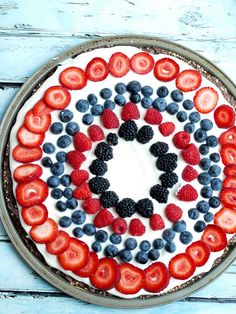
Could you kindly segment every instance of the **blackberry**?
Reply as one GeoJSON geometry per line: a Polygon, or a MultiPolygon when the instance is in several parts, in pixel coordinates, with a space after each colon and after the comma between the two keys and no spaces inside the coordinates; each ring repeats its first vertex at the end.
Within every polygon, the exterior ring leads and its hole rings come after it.
{"type": "Polygon", "coordinates": [[[157,142],[153,144],[152,144],[150,148],[150,151],[153,156],[158,157],[163,155],[168,152],[169,148],[168,144],[163,142],[157,142]]]}
{"type": "Polygon", "coordinates": [[[141,127],[138,132],[136,138],[139,143],[144,144],[148,143],[153,137],[154,135],[153,129],[150,126],[146,125],[142,127],[141,127]]]}
{"type": "Polygon", "coordinates": [[[104,208],[108,208],[116,206],[118,204],[119,198],[117,194],[115,192],[111,191],[105,191],[105,193],[104,191],[100,197],[100,200],[102,205],[104,208]]]}
{"type": "Polygon", "coordinates": [[[154,210],[152,201],[150,199],[146,198],[139,200],[136,205],[136,210],[142,217],[149,218],[152,216],[154,210]]]}
{"type": "Polygon", "coordinates": [[[106,138],[108,144],[114,146],[116,146],[118,143],[118,138],[116,134],[114,133],[109,133],[106,138]]]}
{"type": "Polygon", "coordinates": [[[102,142],[98,144],[95,150],[95,154],[98,159],[105,161],[107,161],[113,158],[113,150],[111,146],[104,142],[102,142]]]}
{"type": "Polygon", "coordinates": [[[110,183],[109,182],[106,178],[100,177],[95,177],[91,179],[90,178],[89,185],[90,189],[92,193],[99,194],[103,193],[104,192],[110,187],[110,183]]]}
{"type": "Polygon", "coordinates": [[[166,172],[173,171],[177,166],[177,162],[178,156],[174,153],[168,153],[161,156],[159,157],[156,162],[156,167],[160,170],[166,172]]]}
{"type": "Polygon", "coordinates": [[[95,175],[98,176],[102,176],[106,173],[108,169],[107,165],[104,161],[97,159],[95,159],[95,161],[94,159],[89,167],[90,172],[95,175]]]}
{"type": "Polygon", "coordinates": [[[166,172],[162,174],[161,175],[159,178],[161,182],[161,185],[166,188],[172,188],[178,181],[178,177],[176,173],[172,172],[166,172]]]}
{"type": "Polygon", "coordinates": [[[120,129],[119,127],[118,135],[126,141],[133,141],[137,135],[138,131],[138,128],[136,124],[133,120],[129,120],[121,124],[120,129]]]}
{"type": "Polygon", "coordinates": [[[127,218],[125,217],[130,217],[134,214],[136,210],[135,205],[136,207],[136,203],[130,198],[125,198],[119,202],[116,207],[116,210],[120,217],[127,218]]]}
{"type": "Polygon", "coordinates": [[[169,191],[164,187],[158,184],[156,185],[154,185],[150,190],[150,196],[158,202],[161,203],[167,203],[169,191]]]}

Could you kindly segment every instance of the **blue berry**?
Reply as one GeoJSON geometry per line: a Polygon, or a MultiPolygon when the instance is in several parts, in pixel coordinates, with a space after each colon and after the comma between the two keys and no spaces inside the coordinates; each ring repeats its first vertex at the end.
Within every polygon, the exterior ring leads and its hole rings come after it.
{"type": "Polygon", "coordinates": [[[218,197],[214,196],[209,199],[209,204],[211,208],[216,208],[220,206],[220,201],[218,197]]]}
{"type": "Polygon", "coordinates": [[[194,105],[193,101],[186,99],[188,100],[184,100],[182,104],[185,110],[189,110],[193,109],[194,105]]]}
{"type": "Polygon", "coordinates": [[[206,131],[203,130],[201,128],[197,129],[194,133],[194,137],[195,141],[199,143],[204,143],[202,142],[206,141],[207,137],[207,135],[206,131]]]}
{"type": "Polygon", "coordinates": [[[208,136],[206,140],[206,144],[210,147],[216,147],[218,144],[218,140],[216,136],[212,135],[210,136],[208,136]]]}
{"type": "Polygon", "coordinates": [[[63,192],[63,196],[67,199],[71,199],[73,194],[73,190],[70,188],[66,187],[63,192]]]}
{"type": "Polygon", "coordinates": [[[210,212],[209,212],[205,214],[204,217],[205,222],[210,222],[214,219],[214,215],[210,212]]]}
{"type": "Polygon", "coordinates": [[[142,107],[146,108],[146,109],[151,107],[153,102],[151,98],[146,96],[142,98],[141,103],[142,107]]]}
{"type": "Polygon", "coordinates": [[[110,238],[111,243],[116,244],[120,244],[122,240],[122,238],[119,234],[115,233],[113,233],[112,235],[111,233],[109,240],[110,238]]]}
{"type": "Polygon", "coordinates": [[[167,96],[169,93],[168,88],[164,86],[160,86],[157,90],[157,95],[162,98],[168,97],[167,96]]]}
{"type": "Polygon", "coordinates": [[[146,97],[150,97],[153,93],[153,88],[150,86],[145,86],[141,88],[141,90],[142,94],[146,97]]]}
{"type": "Polygon", "coordinates": [[[100,94],[101,98],[106,99],[104,100],[111,98],[112,94],[112,93],[111,89],[107,88],[103,88],[100,92],[100,94]]]}
{"type": "Polygon", "coordinates": [[[77,210],[73,212],[71,217],[73,222],[74,223],[79,225],[84,223],[86,219],[86,213],[82,210],[77,210]]]}
{"type": "Polygon", "coordinates": [[[197,232],[201,232],[205,229],[206,225],[204,221],[199,220],[199,221],[196,222],[194,226],[194,230],[197,232]]]}
{"type": "Polygon", "coordinates": [[[139,248],[143,251],[148,251],[151,247],[151,245],[149,241],[145,240],[141,242],[139,246],[139,248]]]}
{"type": "Polygon", "coordinates": [[[108,257],[116,257],[118,255],[119,251],[119,250],[115,245],[111,244],[110,244],[106,246],[104,250],[105,255],[108,257]]]}
{"type": "Polygon", "coordinates": [[[192,208],[188,210],[188,215],[190,219],[194,220],[198,218],[199,216],[199,212],[196,208],[192,208]]]}
{"type": "Polygon", "coordinates": [[[54,153],[56,149],[54,145],[52,143],[46,142],[48,143],[44,143],[43,146],[43,151],[48,154],[52,154],[54,153]]]}
{"type": "Polygon", "coordinates": [[[124,262],[128,262],[132,260],[133,257],[131,251],[124,249],[122,249],[119,253],[119,255],[120,259],[124,262]]]}
{"type": "Polygon", "coordinates": [[[62,194],[62,190],[58,188],[54,188],[51,192],[51,196],[55,199],[60,199],[61,198],[63,193],[62,194]]]}
{"type": "Polygon", "coordinates": [[[219,176],[221,172],[221,168],[217,165],[212,165],[208,171],[208,172],[210,176],[215,177],[219,176]]]}
{"type": "Polygon", "coordinates": [[[81,238],[84,234],[83,229],[79,227],[77,227],[73,229],[73,235],[77,238],[81,238]]]}
{"type": "Polygon", "coordinates": [[[52,174],[56,176],[59,176],[63,174],[65,168],[64,167],[63,163],[59,162],[55,162],[51,167],[51,169],[50,169],[52,174]]]}
{"type": "Polygon", "coordinates": [[[213,128],[213,124],[211,120],[207,119],[202,119],[200,123],[201,128],[206,131],[208,131],[212,129],[213,128]]]}
{"type": "Polygon", "coordinates": [[[55,188],[59,186],[60,185],[60,181],[59,177],[55,176],[50,176],[47,180],[47,185],[52,188],[55,188]]]}
{"type": "Polygon", "coordinates": [[[83,99],[79,100],[76,104],[76,108],[79,112],[84,113],[89,109],[89,102],[87,100],[83,99]]]}
{"type": "Polygon", "coordinates": [[[197,206],[197,210],[201,213],[205,213],[204,214],[208,212],[209,210],[209,203],[206,201],[203,200],[198,202],[196,208],[197,206]]]}
{"type": "Polygon", "coordinates": [[[220,191],[222,187],[222,182],[221,180],[217,178],[213,178],[211,182],[211,188],[215,191],[220,191]]]}
{"type": "Polygon", "coordinates": [[[71,179],[69,175],[64,175],[59,179],[61,180],[61,184],[65,187],[66,187],[70,186],[71,182],[71,179]]]}
{"type": "Polygon", "coordinates": [[[114,98],[114,101],[117,105],[122,106],[126,103],[126,98],[122,95],[118,95],[120,94],[116,95],[114,98]]]}
{"type": "Polygon", "coordinates": [[[172,101],[179,102],[183,101],[184,97],[182,92],[178,90],[173,90],[171,93],[171,98],[174,100],[172,101]]]}
{"type": "Polygon", "coordinates": [[[126,85],[123,83],[117,83],[115,86],[115,90],[117,94],[124,94],[126,91],[126,85]]]}
{"type": "Polygon", "coordinates": [[[98,104],[91,107],[91,114],[95,116],[97,116],[101,115],[102,111],[103,113],[104,107],[101,105],[98,104]]]}
{"type": "Polygon", "coordinates": [[[201,160],[199,164],[200,168],[203,170],[208,170],[210,168],[211,164],[211,163],[210,159],[206,158],[205,158],[201,159],[201,160]]]}
{"type": "Polygon", "coordinates": [[[54,134],[60,134],[63,130],[63,126],[61,122],[56,122],[52,123],[52,124],[50,128],[50,131],[54,134]]]}
{"type": "Polygon", "coordinates": [[[153,246],[154,248],[159,250],[163,248],[164,246],[164,241],[160,238],[156,239],[153,241],[153,246]]]}
{"type": "Polygon", "coordinates": [[[89,223],[88,223],[83,226],[83,230],[86,235],[91,236],[95,234],[96,232],[96,228],[93,224],[89,223]]]}
{"type": "Polygon", "coordinates": [[[62,135],[64,136],[60,136],[57,141],[57,146],[61,148],[65,148],[68,147],[71,143],[72,142],[71,137],[67,135],[62,135]]]}
{"type": "Polygon", "coordinates": [[[154,108],[158,110],[160,112],[166,111],[165,110],[167,106],[167,103],[165,99],[161,98],[156,98],[153,102],[153,104],[152,104],[154,108]]]}
{"type": "Polygon", "coordinates": [[[133,92],[130,96],[130,101],[134,103],[139,103],[141,100],[141,98],[139,94],[133,94],[133,92]]]}
{"type": "Polygon", "coordinates": [[[212,178],[211,177],[207,172],[203,172],[198,175],[198,179],[199,183],[203,185],[207,185],[210,184],[212,178]]]}
{"type": "Polygon", "coordinates": [[[201,190],[200,193],[202,197],[206,198],[210,198],[212,196],[213,192],[212,188],[208,186],[204,186],[201,190]]]}
{"type": "Polygon", "coordinates": [[[187,133],[192,134],[193,133],[195,129],[195,125],[192,123],[186,123],[184,126],[184,131],[189,132],[187,133]]]}
{"type": "Polygon", "coordinates": [[[65,152],[61,151],[57,153],[56,152],[56,157],[57,161],[62,162],[62,163],[66,162],[67,158],[67,154],[65,152]]]}
{"type": "Polygon", "coordinates": [[[143,251],[139,251],[136,255],[135,258],[136,261],[141,264],[146,264],[148,261],[148,257],[147,253],[143,251]]]}
{"type": "Polygon", "coordinates": [[[67,134],[73,136],[76,132],[80,130],[80,129],[79,125],[75,122],[69,122],[68,124],[67,122],[66,129],[67,134]]]}
{"type": "Polygon", "coordinates": [[[181,220],[177,222],[173,225],[173,229],[174,231],[180,233],[178,232],[182,232],[186,230],[186,222],[183,220],[181,220]]]}
{"type": "Polygon", "coordinates": [[[66,204],[69,209],[73,209],[77,208],[78,204],[78,201],[74,198],[69,198],[71,199],[67,199],[66,204]]]}
{"type": "Polygon", "coordinates": [[[97,242],[103,243],[107,241],[108,237],[108,233],[106,231],[102,230],[98,230],[95,235],[95,238],[97,242]]]}
{"type": "Polygon", "coordinates": [[[151,249],[148,253],[148,258],[154,261],[155,260],[157,260],[159,258],[160,254],[159,250],[155,249],[151,249]]]}
{"type": "Polygon", "coordinates": [[[97,253],[101,251],[102,249],[102,247],[100,243],[96,242],[92,243],[92,246],[91,247],[93,251],[97,253]]]}
{"type": "Polygon", "coordinates": [[[199,113],[195,111],[196,112],[191,112],[189,116],[189,118],[190,122],[195,123],[199,122],[201,118],[200,114],[199,113]]]}
{"type": "Polygon", "coordinates": [[[192,242],[193,237],[192,234],[188,231],[183,231],[182,233],[181,231],[180,238],[179,236],[181,243],[186,244],[190,244],[188,243],[192,242]]]}
{"type": "Polygon", "coordinates": [[[50,168],[52,165],[53,164],[51,158],[49,157],[43,157],[41,161],[41,164],[45,167],[50,168]]]}
{"type": "Polygon", "coordinates": [[[96,105],[98,100],[95,94],[89,94],[87,97],[87,99],[91,106],[92,104],[92,106],[95,105],[96,105]]]}
{"type": "Polygon", "coordinates": [[[56,204],[57,209],[61,212],[64,212],[67,208],[66,204],[64,202],[60,201],[59,200],[56,204]]]}
{"type": "Polygon", "coordinates": [[[87,125],[91,125],[93,122],[94,118],[92,114],[91,113],[87,113],[83,115],[82,120],[83,124],[87,125]]]}
{"type": "Polygon", "coordinates": [[[113,110],[115,107],[115,103],[114,102],[110,100],[106,100],[104,103],[104,107],[105,109],[109,109],[113,110]]]}
{"type": "Polygon", "coordinates": [[[199,147],[199,152],[203,155],[207,155],[209,152],[209,147],[205,144],[201,144],[199,147]]]}
{"type": "Polygon", "coordinates": [[[188,117],[187,113],[184,111],[179,111],[176,116],[179,121],[182,122],[186,121],[188,117]]]}
{"type": "Polygon", "coordinates": [[[70,217],[64,216],[62,217],[61,217],[59,221],[59,225],[64,228],[65,228],[69,227],[72,223],[72,219],[70,217]]]}
{"type": "Polygon", "coordinates": [[[165,241],[169,241],[170,242],[174,239],[175,235],[175,231],[174,231],[170,228],[168,228],[163,231],[162,236],[165,241]]]}
{"type": "Polygon", "coordinates": [[[131,93],[137,93],[141,91],[141,85],[138,81],[132,80],[134,81],[130,81],[127,85],[127,90],[131,93]]]}
{"type": "Polygon", "coordinates": [[[73,112],[67,109],[60,111],[59,117],[61,121],[66,123],[72,120],[73,118],[73,112]]]}
{"type": "Polygon", "coordinates": [[[165,250],[170,253],[172,253],[176,250],[176,246],[174,242],[167,242],[165,245],[165,250]]]}
{"type": "Polygon", "coordinates": [[[211,153],[209,157],[212,162],[218,163],[220,160],[220,155],[217,153],[212,153],[212,155],[211,153]]]}
{"type": "Polygon", "coordinates": [[[168,104],[166,108],[166,110],[169,114],[174,115],[178,112],[179,108],[179,105],[177,103],[173,102],[169,104],[168,104]]]}
{"type": "Polygon", "coordinates": [[[135,238],[129,238],[125,240],[124,245],[126,249],[131,250],[135,249],[137,246],[137,242],[135,238]]]}

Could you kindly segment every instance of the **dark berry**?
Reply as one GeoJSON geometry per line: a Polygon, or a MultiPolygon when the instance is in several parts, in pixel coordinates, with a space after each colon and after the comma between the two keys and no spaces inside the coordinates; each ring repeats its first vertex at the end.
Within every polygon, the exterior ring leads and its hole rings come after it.
{"type": "Polygon", "coordinates": [[[154,134],[153,130],[151,126],[146,125],[142,127],[141,127],[138,132],[136,138],[139,143],[144,144],[148,143],[152,138],[153,138],[154,134]]]}
{"type": "Polygon", "coordinates": [[[208,136],[206,140],[206,144],[210,147],[216,147],[218,144],[218,140],[216,136],[212,135],[208,136]]]}
{"type": "Polygon", "coordinates": [[[222,187],[222,182],[221,180],[217,178],[213,178],[211,182],[211,188],[215,191],[220,191],[222,187]]]}
{"type": "Polygon", "coordinates": [[[209,168],[208,172],[211,177],[215,177],[219,176],[221,172],[221,168],[217,165],[213,165],[209,168]]]}
{"type": "Polygon", "coordinates": [[[102,142],[98,144],[94,152],[97,158],[103,161],[107,161],[113,158],[113,150],[111,146],[104,142],[102,142]]]}
{"type": "Polygon", "coordinates": [[[95,175],[98,176],[102,176],[106,173],[108,169],[107,165],[104,161],[97,159],[95,159],[95,161],[94,159],[89,167],[90,172],[95,175]]]}
{"type": "Polygon", "coordinates": [[[130,217],[135,213],[136,209],[135,207],[136,203],[130,198],[124,198],[117,204],[116,209],[116,210],[120,217],[124,218],[129,217],[130,217]]]}
{"type": "Polygon", "coordinates": [[[78,205],[78,201],[74,198],[69,198],[71,199],[67,199],[66,204],[67,208],[72,209],[78,208],[77,207],[78,205]]]}
{"type": "Polygon", "coordinates": [[[61,212],[64,212],[67,208],[66,204],[64,202],[60,201],[59,200],[56,204],[56,208],[61,212]]]}
{"type": "Polygon", "coordinates": [[[138,132],[138,128],[136,124],[132,119],[121,124],[120,129],[119,127],[118,135],[122,138],[127,141],[133,141],[136,137],[138,132]]]}
{"type": "Polygon", "coordinates": [[[115,192],[111,191],[105,191],[105,193],[104,191],[100,197],[100,200],[103,207],[106,208],[114,207],[118,204],[119,200],[119,198],[117,194],[115,192]]]}
{"type": "Polygon", "coordinates": [[[154,185],[150,190],[150,196],[156,200],[157,202],[162,203],[167,203],[169,192],[166,188],[161,186],[162,185],[156,184],[158,185],[154,185]]]}
{"type": "Polygon", "coordinates": [[[115,107],[115,103],[114,102],[110,100],[106,100],[104,103],[104,107],[105,109],[109,109],[113,110],[115,107]]]}
{"type": "Polygon", "coordinates": [[[158,170],[167,172],[168,171],[173,171],[177,166],[177,162],[178,156],[174,153],[167,153],[164,155],[159,157],[156,162],[156,166],[158,169],[158,170]]]}
{"type": "Polygon", "coordinates": [[[153,102],[153,100],[149,97],[143,97],[141,101],[141,104],[143,108],[147,108],[146,109],[151,107],[153,102]]]}
{"type": "Polygon", "coordinates": [[[160,175],[159,180],[160,178],[161,184],[162,186],[166,188],[172,188],[178,181],[178,177],[176,173],[169,171],[171,172],[166,172],[160,175]]]}
{"type": "Polygon", "coordinates": [[[105,108],[101,105],[97,104],[97,105],[92,106],[90,112],[91,110],[91,114],[94,116],[98,116],[101,115],[104,109],[105,108]]]}
{"type": "Polygon", "coordinates": [[[163,142],[157,142],[153,144],[152,144],[150,148],[150,151],[153,156],[158,157],[163,155],[168,152],[169,148],[168,144],[163,142]]]}
{"type": "Polygon", "coordinates": [[[211,177],[207,172],[203,172],[198,175],[198,179],[199,183],[203,185],[207,185],[210,184],[212,178],[211,177]]]}
{"type": "Polygon", "coordinates": [[[212,155],[211,153],[209,157],[212,162],[218,163],[220,160],[220,155],[217,153],[212,153],[212,155]]]}
{"type": "Polygon", "coordinates": [[[202,197],[206,198],[210,198],[212,196],[213,192],[212,188],[209,186],[205,186],[201,189],[200,193],[202,197]]]}
{"type": "Polygon", "coordinates": [[[205,214],[204,217],[205,222],[209,222],[213,221],[214,217],[214,215],[210,212],[209,212],[205,214]]]}
{"type": "Polygon", "coordinates": [[[118,136],[114,133],[109,133],[106,138],[107,142],[109,145],[116,146],[118,143],[118,136]]]}
{"type": "Polygon", "coordinates": [[[71,199],[73,194],[73,190],[70,188],[66,187],[63,192],[63,196],[67,199],[71,199]]]}
{"type": "Polygon", "coordinates": [[[149,218],[152,216],[154,210],[152,201],[150,199],[146,198],[139,200],[136,205],[136,210],[142,217],[149,218]]]}
{"type": "Polygon", "coordinates": [[[110,187],[110,183],[109,183],[108,179],[101,177],[95,177],[91,179],[90,178],[89,185],[90,189],[92,193],[99,194],[103,193],[104,192],[110,187]]]}

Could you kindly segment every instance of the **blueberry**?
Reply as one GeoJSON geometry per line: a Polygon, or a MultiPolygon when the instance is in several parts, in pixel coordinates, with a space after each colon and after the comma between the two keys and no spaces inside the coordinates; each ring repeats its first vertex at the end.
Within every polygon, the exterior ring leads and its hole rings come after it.
{"type": "Polygon", "coordinates": [[[87,97],[87,99],[91,106],[92,104],[92,106],[95,105],[96,105],[98,100],[95,94],[89,94],[87,97]]]}
{"type": "Polygon", "coordinates": [[[179,109],[179,105],[177,103],[173,102],[169,104],[168,104],[166,108],[166,110],[169,114],[173,115],[177,113],[179,109]]]}
{"type": "Polygon", "coordinates": [[[95,235],[95,238],[97,242],[103,243],[107,241],[108,237],[108,233],[106,231],[102,230],[98,230],[95,235]]]}
{"type": "Polygon", "coordinates": [[[139,251],[136,255],[135,258],[136,261],[141,264],[146,264],[148,261],[148,257],[147,253],[143,251],[139,251]]]}
{"type": "Polygon", "coordinates": [[[57,146],[61,148],[65,148],[68,147],[71,143],[72,141],[70,137],[71,136],[65,135],[61,136],[60,136],[57,141],[57,146]]]}
{"type": "Polygon", "coordinates": [[[103,88],[100,92],[100,94],[101,98],[106,99],[104,100],[111,98],[112,94],[112,93],[111,89],[107,88],[103,88]]]}
{"type": "Polygon", "coordinates": [[[92,246],[91,247],[93,251],[97,253],[101,251],[102,249],[102,247],[100,243],[96,242],[92,243],[92,246]]]}
{"type": "Polygon", "coordinates": [[[148,251],[151,247],[151,245],[149,241],[145,240],[141,242],[139,246],[139,248],[143,251],[148,251]]]}
{"type": "Polygon", "coordinates": [[[201,159],[201,160],[199,164],[200,168],[203,170],[208,170],[210,168],[211,164],[211,163],[210,159],[206,158],[205,158],[201,159]]]}
{"type": "Polygon", "coordinates": [[[151,98],[146,96],[142,98],[141,103],[142,107],[146,108],[146,109],[151,107],[153,102],[151,98]]]}
{"type": "Polygon", "coordinates": [[[198,202],[196,208],[197,206],[197,210],[201,213],[205,213],[204,214],[208,212],[209,210],[209,203],[206,201],[203,200],[198,202]]]}
{"type": "Polygon", "coordinates": [[[220,191],[222,187],[222,182],[221,180],[217,178],[213,178],[211,182],[211,188],[215,191],[220,191]]]}
{"type": "Polygon", "coordinates": [[[81,238],[84,234],[83,229],[79,227],[77,227],[73,229],[73,235],[77,238],[81,238]]]}
{"type": "Polygon", "coordinates": [[[157,95],[162,98],[168,97],[167,96],[169,93],[168,88],[164,86],[160,86],[157,90],[157,95]]]}
{"type": "Polygon", "coordinates": [[[115,86],[115,90],[117,94],[124,94],[126,91],[126,85],[123,83],[117,83],[115,86]]]}
{"type": "Polygon", "coordinates": [[[220,201],[218,197],[214,196],[209,199],[209,204],[211,208],[216,208],[220,206],[220,201]]]}
{"type": "Polygon", "coordinates": [[[178,232],[182,232],[186,230],[186,222],[183,220],[181,220],[177,222],[173,225],[173,229],[174,231],[180,233],[178,232]]]}
{"type": "Polygon", "coordinates": [[[59,177],[55,176],[50,176],[47,180],[47,185],[52,188],[55,188],[59,186],[60,185],[60,181],[59,177]]]}
{"type": "Polygon", "coordinates": [[[133,80],[135,81],[130,81],[127,85],[127,90],[131,93],[137,93],[141,91],[141,84],[137,81],[133,80]]]}
{"type": "Polygon", "coordinates": [[[194,138],[197,143],[204,143],[202,142],[206,141],[207,137],[207,135],[206,131],[205,131],[200,128],[198,129],[194,132],[194,138]]]}
{"type": "Polygon", "coordinates": [[[57,188],[54,188],[51,192],[51,196],[55,199],[60,199],[61,198],[63,194],[61,189],[57,188]]]}
{"type": "Polygon", "coordinates": [[[77,210],[73,212],[71,217],[73,222],[74,223],[79,225],[84,223],[86,219],[86,213],[82,210],[77,210]]]}
{"type": "Polygon", "coordinates": [[[212,162],[218,163],[220,160],[220,155],[217,153],[212,153],[212,155],[211,153],[209,157],[212,162]]]}
{"type": "Polygon", "coordinates": [[[148,253],[148,258],[152,260],[157,260],[159,258],[160,254],[159,250],[155,249],[151,249],[148,253]]]}
{"type": "Polygon", "coordinates": [[[209,212],[205,214],[204,217],[205,222],[210,222],[214,219],[214,215],[210,212],[209,212]]]}
{"type": "Polygon", "coordinates": [[[126,249],[131,250],[135,249],[137,247],[137,243],[136,239],[132,238],[129,238],[125,240],[124,245],[126,249]]]}
{"type": "Polygon", "coordinates": [[[179,102],[183,101],[184,97],[182,92],[178,90],[173,90],[171,93],[171,98],[174,100],[172,101],[179,102]]]}
{"type": "Polygon", "coordinates": [[[63,163],[59,162],[55,162],[51,167],[51,169],[50,169],[52,174],[56,176],[59,176],[63,174],[65,168],[64,167],[63,163]]]}
{"type": "Polygon", "coordinates": [[[184,111],[179,111],[176,116],[179,121],[182,122],[186,121],[188,117],[187,113],[184,111]]]}
{"type": "Polygon", "coordinates": [[[184,100],[182,104],[185,110],[189,110],[193,109],[194,105],[193,101],[186,99],[188,100],[184,100]]]}
{"type": "Polygon", "coordinates": [[[108,257],[116,257],[118,255],[119,251],[119,250],[115,245],[111,244],[110,244],[106,246],[104,250],[105,255],[108,257]]]}
{"type": "Polygon", "coordinates": [[[67,134],[73,136],[76,132],[80,130],[80,129],[79,125],[75,122],[69,122],[68,124],[67,122],[66,129],[67,134]]]}
{"type": "Polygon", "coordinates": [[[73,118],[73,112],[67,109],[60,111],[59,117],[61,121],[66,123],[72,120],[73,118]]]}
{"type": "Polygon", "coordinates": [[[187,133],[192,134],[193,133],[195,129],[195,125],[191,123],[186,123],[184,126],[184,131],[189,132],[187,133]]]}
{"type": "Polygon", "coordinates": [[[212,129],[213,128],[213,124],[211,120],[207,119],[202,119],[200,123],[201,128],[206,131],[208,131],[212,129]]]}
{"type": "Polygon", "coordinates": [[[217,165],[213,165],[209,168],[208,172],[210,176],[215,177],[219,176],[221,172],[221,168],[217,165]]]}
{"type": "Polygon", "coordinates": [[[167,106],[167,103],[165,99],[161,98],[156,98],[153,102],[152,104],[154,108],[158,110],[160,112],[166,111],[165,110],[167,106]]]}
{"type": "Polygon", "coordinates": [[[98,104],[91,107],[91,114],[95,116],[97,116],[101,115],[102,111],[103,113],[104,107],[101,105],[98,104]]]}
{"type": "Polygon", "coordinates": [[[164,247],[164,243],[163,239],[159,238],[155,239],[153,242],[153,246],[154,248],[159,250],[163,248],[164,247]]]}
{"type": "Polygon", "coordinates": [[[67,199],[66,204],[69,209],[75,209],[78,205],[78,203],[76,199],[74,198],[69,198],[71,199],[67,199]]]}
{"type": "Polygon", "coordinates": [[[212,188],[208,186],[204,186],[201,190],[200,193],[202,197],[206,198],[210,198],[212,196],[213,192],[212,188]]]}
{"type": "Polygon", "coordinates": [[[198,218],[199,216],[199,212],[196,208],[192,208],[188,210],[188,214],[189,218],[194,220],[198,218]]]}
{"type": "Polygon", "coordinates": [[[72,219],[70,217],[64,216],[62,217],[61,217],[59,221],[59,225],[64,228],[65,228],[69,227],[72,223],[72,219]]]}
{"type": "Polygon", "coordinates": [[[96,228],[93,224],[89,223],[88,223],[83,226],[83,230],[86,235],[91,236],[95,234],[96,232],[96,228]]]}
{"type": "Polygon", "coordinates": [[[56,149],[54,145],[52,143],[46,142],[48,143],[44,143],[43,146],[43,151],[48,154],[52,154],[54,153],[56,149]]]}
{"type": "Polygon", "coordinates": [[[50,131],[54,134],[60,134],[63,130],[63,126],[61,122],[56,122],[52,123],[52,124],[50,128],[50,131]]]}
{"type": "Polygon", "coordinates": [[[91,113],[87,113],[83,115],[82,120],[83,124],[87,125],[91,125],[93,122],[94,118],[92,114],[91,113]]]}
{"type": "Polygon", "coordinates": [[[116,244],[120,244],[122,240],[122,238],[119,234],[115,233],[111,234],[109,238],[111,243],[116,244]]]}
{"type": "Polygon", "coordinates": [[[174,231],[170,228],[168,228],[164,230],[162,234],[163,239],[170,242],[174,239],[175,235],[175,231],[174,231]]]}
{"type": "Polygon", "coordinates": [[[197,232],[201,232],[205,229],[206,225],[204,221],[199,220],[199,221],[196,222],[194,226],[194,230],[197,232]]]}
{"type": "Polygon", "coordinates": [[[75,106],[76,106],[76,108],[79,112],[84,113],[89,109],[89,102],[87,100],[83,99],[82,99],[78,101],[75,106]]]}
{"type": "Polygon", "coordinates": [[[210,184],[212,178],[211,177],[207,172],[203,172],[198,175],[198,179],[199,183],[203,185],[207,185],[210,184]]]}
{"type": "Polygon", "coordinates": [[[57,161],[62,162],[62,163],[66,162],[67,158],[67,154],[65,152],[61,151],[57,153],[56,152],[56,157],[57,161]]]}
{"type": "Polygon", "coordinates": [[[130,101],[134,103],[139,103],[141,100],[141,98],[139,94],[135,94],[133,92],[130,96],[130,101]]]}
{"type": "Polygon", "coordinates": [[[73,190],[70,188],[66,187],[63,192],[63,196],[67,199],[71,199],[73,194],[73,190]]]}
{"type": "Polygon", "coordinates": [[[198,112],[194,111],[195,112],[191,112],[189,116],[189,118],[190,122],[195,123],[199,122],[201,118],[200,114],[198,112]]]}
{"type": "Polygon", "coordinates": [[[122,106],[126,103],[126,98],[122,95],[118,95],[120,94],[116,95],[114,98],[114,101],[117,105],[122,106]]]}
{"type": "Polygon", "coordinates": [[[60,201],[59,200],[56,204],[57,209],[61,212],[64,212],[67,208],[66,204],[64,202],[60,201]]]}
{"type": "Polygon", "coordinates": [[[203,155],[207,155],[209,152],[209,147],[205,144],[201,144],[199,147],[199,152],[203,155]]]}
{"type": "Polygon", "coordinates": [[[52,165],[53,164],[51,158],[49,157],[43,157],[41,161],[41,164],[45,167],[50,168],[52,165]]]}
{"type": "Polygon", "coordinates": [[[170,253],[172,253],[176,250],[176,246],[174,242],[167,242],[165,245],[165,250],[170,253]]]}
{"type": "Polygon", "coordinates": [[[71,182],[71,179],[69,175],[64,175],[60,178],[61,184],[65,187],[66,187],[70,186],[71,182]]]}
{"type": "Polygon", "coordinates": [[[141,90],[142,94],[146,97],[150,97],[153,93],[153,88],[150,86],[145,86],[141,88],[141,90]]]}
{"type": "Polygon", "coordinates": [[[131,251],[124,249],[122,249],[119,253],[119,255],[120,259],[124,262],[128,262],[132,260],[133,257],[131,251]]]}
{"type": "Polygon", "coordinates": [[[210,147],[216,147],[218,144],[218,140],[216,136],[212,135],[210,136],[208,136],[206,140],[206,144],[210,147]]]}
{"type": "Polygon", "coordinates": [[[104,103],[104,107],[105,109],[109,109],[113,110],[115,107],[115,103],[114,102],[110,100],[106,100],[104,103]]]}
{"type": "Polygon", "coordinates": [[[181,232],[181,233],[179,238],[181,242],[181,243],[186,244],[190,244],[188,243],[192,242],[193,237],[191,233],[188,231],[185,231],[181,232]]]}

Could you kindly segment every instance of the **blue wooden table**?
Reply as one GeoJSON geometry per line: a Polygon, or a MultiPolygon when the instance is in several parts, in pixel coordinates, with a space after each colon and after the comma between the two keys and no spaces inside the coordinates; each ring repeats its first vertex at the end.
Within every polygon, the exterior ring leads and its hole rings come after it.
{"type": "MultiPolygon", "coordinates": [[[[92,38],[110,35],[131,33],[158,36],[186,46],[202,54],[222,69],[236,83],[236,0],[210,0],[206,1],[192,0],[150,0],[146,1],[140,0],[63,0],[58,1],[50,0],[33,1],[29,0],[0,0],[0,114],[1,120],[12,99],[22,84],[42,65],[52,57],[68,48],[92,38]]],[[[0,314],[43,313],[78,313],[95,314],[104,312],[121,313],[118,309],[107,309],[76,300],[62,293],[39,277],[22,259],[13,247],[0,222],[0,314]]],[[[161,311],[175,313],[221,313],[236,312],[236,260],[223,275],[210,285],[185,300],[158,308],[142,310],[130,310],[129,313],[157,313],[161,311]]]]}

